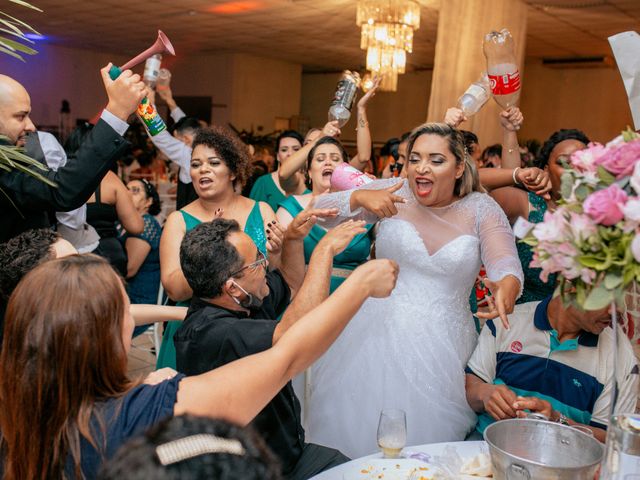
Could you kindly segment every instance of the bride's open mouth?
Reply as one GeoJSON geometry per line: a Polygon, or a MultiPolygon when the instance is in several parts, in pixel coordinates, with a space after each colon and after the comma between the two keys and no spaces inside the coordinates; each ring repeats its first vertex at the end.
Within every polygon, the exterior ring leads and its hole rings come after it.
{"type": "Polygon", "coordinates": [[[322,176],[323,180],[330,181],[331,176],[334,170],[333,168],[326,168],[322,170],[322,176]]]}
{"type": "Polygon", "coordinates": [[[418,177],[415,179],[416,187],[416,194],[421,197],[425,197],[429,195],[433,188],[433,182],[425,177],[418,177]]]}

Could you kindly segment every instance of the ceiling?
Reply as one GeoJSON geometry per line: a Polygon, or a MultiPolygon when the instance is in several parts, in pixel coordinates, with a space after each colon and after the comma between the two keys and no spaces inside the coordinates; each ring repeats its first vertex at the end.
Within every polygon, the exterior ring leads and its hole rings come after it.
{"type": "MultiPolygon", "coordinates": [[[[3,10],[29,23],[47,37],[47,42],[116,53],[133,54],[147,47],[159,27],[172,39],[178,53],[240,52],[275,58],[303,64],[305,71],[337,70],[364,66],[365,54],[359,47],[359,30],[355,23],[357,0],[235,0],[225,1],[181,0],[30,0],[45,11],[40,14],[3,1],[3,10]]],[[[640,0],[526,0],[529,9],[526,54],[530,57],[564,57],[605,55],[610,53],[607,36],[626,30],[640,30],[640,0]]],[[[448,0],[418,0],[422,8],[421,25],[414,38],[414,52],[408,56],[409,69],[430,68],[434,57],[439,2],[448,0]]]]}

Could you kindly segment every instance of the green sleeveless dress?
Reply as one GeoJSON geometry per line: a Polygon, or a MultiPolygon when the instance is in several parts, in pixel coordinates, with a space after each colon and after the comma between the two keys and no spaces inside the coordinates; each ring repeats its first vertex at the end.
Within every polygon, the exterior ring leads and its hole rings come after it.
{"type": "Polygon", "coordinates": [[[268,204],[275,212],[277,209],[279,204],[287,198],[275,183],[271,173],[269,173],[259,177],[254,184],[250,193],[250,198],[258,202],[262,201],[268,204]]]}
{"type": "MultiPolygon", "coordinates": [[[[170,367],[176,370],[176,354],[173,339],[175,333],[181,325],[182,322],[172,321],[167,323],[163,336],[161,347],[158,353],[156,368],[170,367]]],[[[254,205],[247,219],[244,232],[252,238],[258,249],[267,255],[266,246],[266,236],[264,230],[264,222],[260,210],[258,201],[254,205]]],[[[184,210],[180,210],[184,220],[187,232],[199,225],[202,221],[186,212],[184,210]]],[[[190,306],[190,300],[178,302],[178,306],[190,306]]]]}
{"type": "MultiPolygon", "coordinates": [[[[537,268],[530,268],[530,263],[533,258],[533,248],[519,241],[516,244],[524,275],[524,284],[523,293],[516,303],[518,304],[535,301],[540,301],[553,294],[556,286],[557,274],[550,274],[547,282],[543,282],[540,278],[541,269],[537,268]]],[[[529,222],[535,224],[543,221],[544,214],[547,210],[547,204],[543,198],[529,191],[528,198],[531,208],[528,217],[529,222]]]]}
{"type": "MultiPolygon", "coordinates": [[[[334,258],[333,265],[334,269],[339,269],[351,271],[366,261],[369,256],[371,248],[371,240],[369,232],[373,225],[366,225],[367,232],[356,236],[345,250],[339,255],[334,258]]],[[[316,224],[304,240],[304,247],[305,263],[308,264],[314,249],[327,232],[316,224]]],[[[297,200],[291,195],[280,204],[293,218],[304,209],[297,200]]],[[[332,275],[330,289],[331,293],[339,287],[346,280],[346,275],[342,276],[336,276],[332,275]]]]}

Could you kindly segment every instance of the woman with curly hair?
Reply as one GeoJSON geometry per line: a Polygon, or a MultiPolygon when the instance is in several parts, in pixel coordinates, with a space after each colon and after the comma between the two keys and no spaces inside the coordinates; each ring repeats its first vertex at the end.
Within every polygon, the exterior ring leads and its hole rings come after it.
{"type": "MultiPolygon", "coordinates": [[[[192,181],[198,198],[180,210],[173,213],[167,218],[160,244],[161,281],[169,297],[183,305],[188,305],[192,292],[182,271],[179,256],[180,245],[186,232],[194,228],[201,223],[211,221],[215,218],[223,218],[236,220],[244,231],[251,237],[258,248],[263,254],[268,255],[268,226],[275,221],[275,214],[268,204],[252,200],[239,194],[250,174],[250,162],[248,150],[236,136],[226,129],[219,127],[199,131],[194,140],[190,170],[192,181]]],[[[170,322],[165,330],[162,344],[158,357],[157,368],[168,367],[175,368],[175,349],[173,343],[173,335],[180,325],[180,322],[170,322]]],[[[277,264],[278,260],[272,255],[269,259],[271,265],[277,264]]]]}

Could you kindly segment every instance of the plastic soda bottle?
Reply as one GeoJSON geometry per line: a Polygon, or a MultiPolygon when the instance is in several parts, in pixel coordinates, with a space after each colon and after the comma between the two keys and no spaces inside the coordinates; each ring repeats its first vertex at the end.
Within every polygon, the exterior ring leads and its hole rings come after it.
{"type": "Polygon", "coordinates": [[[458,100],[458,106],[464,113],[468,117],[469,117],[477,113],[484,105],[490,97],[490,86],[488,77],[486,72],[483,72],[478,80],[472,83],[458,100]]]}
{"type": "Polygon", "coordinates": [[[156,84],[156,89],[160,90],[168,88],[170,84],[171,80],[171,73],[168,69],[164,68],[160,68],[156,84]]]}
{"type": "Polygon", "coordinates": [[[343,73],[337,85],[333,100],[329,109],[328,116],[329,121],[338,121],[340,129],[346,124],[350,118],[351,112],[361,80],[360,75],[356,72],[352,72],[346,69],[343,73]]]}
{"type": "Polygon", "coordinates": [[[505,109],[510,107],[516,105],[519,99],[521,88],[521,79],[517,64],[514,48],[514,40],[510,33],[507,29],[503,29],[499,32],[493,31],[484,36],[483,51],[487,61],[487,70],[491,91],[496,102],[505,109]]]}
{"type": "MultiPolygon", "coordinates": [[[[137,113],[141,120],[145,125],[147,130],[152,137],[167,129],[165,123],[158,113],[154,105],[150,103],[147,97],[145,97],[138,106],[137,113]]],[[[122,72],[120,68],[112,66],[109,72],[111,79],[114,80],[118,78],[122,72]]]]}
{"type": "Polygon", "coordinates": [[[160,54],[156,54],[146,59],[145,66],[143,76],[143,80],[145,84],[152,88],[156,87],[156,84],[159,74],[162,57],[160,54]]]}

